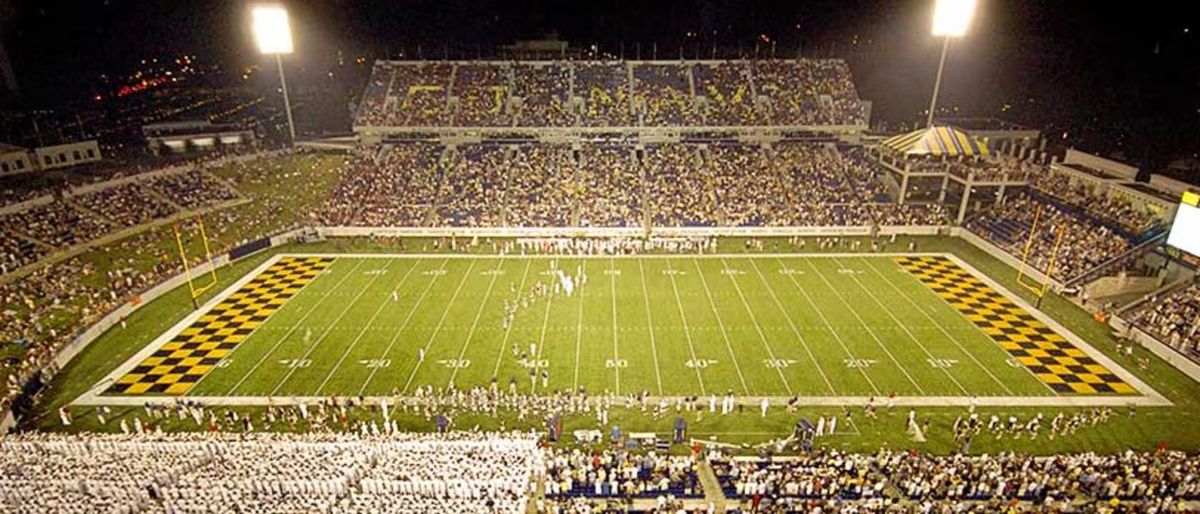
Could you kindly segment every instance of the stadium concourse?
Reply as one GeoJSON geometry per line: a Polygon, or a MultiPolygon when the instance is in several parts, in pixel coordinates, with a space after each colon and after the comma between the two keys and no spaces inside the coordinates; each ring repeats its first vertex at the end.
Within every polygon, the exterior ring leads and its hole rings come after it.
{"type": "MultiPolygon", "coordinates": [[[[1154,354],[1112,334],[1063,295],[1052,294],[1036,309],[1001,257],[1019,260],[1030,245],[1028,264],[1062,283],[1092,273],[1136,273],[1143,268],[1134,251],[1163,230],[1163,219],[1054,173],[1042,163],[1007,155],[910,159],[911,168],[974,180],[1015,180],[1004,200],[974,206],[958,225],[954,199],[906,201],[860,134],[869,114],[843,61],[802,59],[674,62],[378,62],[355,116],[364,143],[341,154],[297,150],[210,158],[158,170],[129,170],[98,184],[0,185],[0,340],[6,342],[4,409],[19,415],[19,433],[0,440],[0,503],[6,511],[67,512],[741,512],[1194,512],[1200,492],[1195,426],[1197,384],[1154,354]],[[259,367],[236,347],[262,325],[296,314],[309,289],[350,287],[323,295],[346,309],[371,290],[372,309],[349,320],[362,335],[381,312],[391,340],[405,321],[389,305],[424,295],[421,288],[370,289],[378,276],[424,266],[421,277],[458,279],[478,271],[488,291],[504,260],[517,270],[591,255],[611,261],[608,274],[541,269],[560,281],[513,284],[479,344],[497,347],[510,326],[583,334],[583,314],[550,315],[563,290],[609,282],[611,311],[643,306],[618,299],[617,279],[663,261],[654,294],[690,287],[713,323],[692,327],[685,318],[696,306],[644,300],[645,313],[662,307],[681,320],[657,326],[671,337],[625,344],[691,354],[684,374],[666,376],[672,395],[649,394],[652,366],[592,355],[597,375],[624,377],[627,389],[560,387],[536,364],[544,343],[519,356],[533,335],[500,350],[496,363],[535,362],[521,386],[450,365],[432,376],[446,387],[387,380],[376,395],[332,394],[273,401],[273,384],[325,387],[305,358],[289,359],[249,406],[207,401],[188,386],[213,372],[208,388],[231,376],[234,390],[259,367]],[[183,273],[172,225],[179,226],[189,271],[205,263],[197,216],[221,260],[219,286],[196,299],[206,308],[193,312],[187,288],[160,286],[183,273]],[[768,364],[733,386],[702,390],[709,373],[695,356],[695,342],[768,364]],[[814,349],[811,368],[753,352],[803,349],[777,342],[817,331],[829,343],[814,349]],[[804,382],[852,393],[856,403],[789,401],[804,382]],[[767,262],[780,262],[773,276],[794,292],[781,300],[768,280],[752,290],[737,278],[767,262]],[[911,383],[913,391],[878,386],[864,368],[889,360],[896,383],[911,383]],[[987,397],[1028,387],[1041,403],[1003,403],[987,397]],[[421,257],[394,270],[373,267],[371,254],[421,257]],[[1033,231],[1034,216],[1062,230],[1061,242],[1033,231]],[[995,390],[958,383],[969,367],[995,390]],[[924,394],[922,383],[954,388],[953,399],[924,394]],[[759,324],[755,311],[778,308],[775,324],[759,324]],[[778,378],[768,396],[751,396],[749,388],[778,378]],[[739,264],[701,267],[699,255],[731,260],[739,264]],[[821,380],[821,358],[846,368],[821,380]],[[921,351],[963,351],[953,363],[921,351]],[[676,257],[694,266],[687,278],[670,264],[676,257]],[[933,367],[915,377],[901,359],[933,367]],[[857,359],[851,352],[870,346],[879,359],[857,359]],[[568,237],[598,229],[622,237],[568,237]],[[717,303],[708,281],[727,282],[717,303]],[[72,403],[93,390],[104,401],[72,403]],[[748,321],[724,316],[744,306],[748,321]],[[788,314],[815,316],[797,325],[788,314]]],[[[1196,351],[1195,283],[1149,297],[1131,320],[1181,351],[1196,351]]],[[[418,321],[421,330],[462,329],[470,342],[483,309],[454,309],[457,288],[437,288],[437,314],[418,321]]],[[[326,339],[285,321],[279,328],[307,346],[326,339]]],[[[429,344],[401,343],[413,363],[423,363],[429,344]]],[[[615,341],[625,329],[614,316],[596,326],[615,341]]],[[[350,349],[358,340],[339,332],[332,339],[350,349]]]]}

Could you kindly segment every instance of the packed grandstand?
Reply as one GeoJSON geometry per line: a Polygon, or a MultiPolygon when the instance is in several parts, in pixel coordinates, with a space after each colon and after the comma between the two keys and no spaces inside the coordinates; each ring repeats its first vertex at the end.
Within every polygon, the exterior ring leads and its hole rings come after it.
{"type": "MultiPolygon", "coordinates": [[[[105,180],[30,188],[8,181],[0,193],[0,299],[4,312],[0,340],[20,343],[5,365],[4,411],[18,414],[21,433],[0,441],[0,510],[16,512],[738,512],[1194,512],[1200,499],[1200,468],[1194,439],[1179,435],[1180,453],[1139,428],[1143,415],[1131,405],[979,410],[973,399],[935,413],[939,447],[920,447],[932,430],[883,392],[862,407],[807,412],[820,428],[792,430],[800,405],[761,402],[762,416],[788,414],[752,443],[671,434],[673,420],[758,419],[759,399],[728,396],[717,415],[717,395],[674,399],[575,391],[527,395],[486,389],[425,391],[389,399],[333,398],[256,409],[206,405],[205,397],[144,397],[122,407],[69,405],[86,388],[67,381],[74,374],[102,375],[118,363],[81,350],[102,320],[114,332],[136,324],[155,287],[207,261],[198,236],[177,242],[189,260],[179,260],[175,227],[187,230],[199,215],[212,255],[242,257],[243,248],[283,234],[324,237],[323,228],[349,230],[383,251],[410,244],[452,252],[459,238],[525,236],[655,238],[658,233],[731,237],[748,252],[809,239],[810,250],[867,252],[896,234],[952,235],[977,242],[1104,319],[1117,309],[1087,296],[1086,282],[1099,276],[1152,277],[1169,215],[1078,179],[1033,152],[994,149],[988,154],[904,155],[863,134],[870,108],[857,95],[846,62],[827,58],[724,61],[377,62],[354,117],[362,144],[338,151],[291,150],[210,156],[157,169],[124,170],[105,180]],[[612,410],[650,419],[658,433],[637,444],[607,421],[612,410]],[[912,447],[866,442],[844,449],[843,433],[861,434],[858,422],[881,433],[910,431],[912,447]],[[1110,430],[1142,439],[1092,454],[1088,446],[1110,430]],[[898,170],[935,177],[933,194],[913,195],[898,170]],[[997,455],[970,451],[972,442],[1014,447],[997,455]],[[879,408],[888,424],[867,425],[879,408]],[[645,136],[642,129],[688,129],[645,136]],[[573,419],[567,432],[552,419],[573,419]]],[[[1188,277],[1124,303],[1122,343],[1134,354],[1129,332],[1137,329],[1187,361],[1200,353],[1200,287],[1188,277]]],[[[1196,385],[1142,348],[1126,367],[1169,376],[1170,400],[1187,405],[1196,385]]],[[[160,332],[182,315],[171,313],[155,327],[160,332]]],[[[1192,421],[1182,414],[1152,427],[1192,421]]]]}

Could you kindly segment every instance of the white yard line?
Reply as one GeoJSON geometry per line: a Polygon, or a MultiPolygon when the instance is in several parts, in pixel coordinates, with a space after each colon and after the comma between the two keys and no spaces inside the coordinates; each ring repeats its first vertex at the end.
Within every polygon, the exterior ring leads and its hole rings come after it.
{"type": "Polygon", "coordinates": [[[331,379],[336,373],[345,360],[369,330],[375,320],[388,304],[390,295],[397,293],[406,282],[412,271],[416,268],[418,263],[414,262],[406,271],[386,298],[382,300],[367,322],[363,325],[356,336],[345,349],[335,364],[326,375],[314,393],[320,396],[322,391],[331,379]]]}
{"type": "Polygon", "coordinates": [[[765,286],[771,297],[778,308],[784,315],[793,333],[797,338],[829,389],[831,394],[836,394],[836,391],[831,381],[817,360],[814,354],[797,327],[790,314],[779,299],[771,284],[765,277],[756,263],[756,259],[748,259],[765,286]]]}
{"type": "MultiPolygon", "coordinates": [[[[617,307],[616,297],[617,291],[615,285],[615,273],[610,273],[611,295],[612,314],[613,316],[612,329],[614,360],[614,367],[616,386],[616,394],[621,395],[620,380],[620,364],[619,349],[617,307]]],[[[614,264],[614,260],[610,259],[610,270],[615,270],[614,264]]]]}
{"type": "MultiPolygon", "coordinates": [[[[721,253],[701,254],[679,253],[654,253],[609,255],[605,254],[523,254],[518,257],[525,259],[540,259],[555,260],[560,259],[583,260],[620,259],[669,259],[692,258],[701,259],[798,257],[813,258],[839,258],[868,256],[879,257],[899,257],[946,256],[946,253],[930,252],[899,253],[895,252],[880,253],[862,252],[816,253],[776,253],[721,253]]],[[[406,259],[470,259],[477,260],[500,259],[510,255],[502,255],[498,253],[475,254],[465,253],[288,253],[283,255],[293,257],[330,257],[374,259],[381,258],[406,259]]]]}
{"type": "MultiPolygon", "coordinates": [[[[362,287],[352,300],[349,301],[338,315],[305,352],[298,360],[303,361],[309,358],[313,352],[329,334],[334,326],[348,313],[352,310],[353,305],[362,297],[384,273],[373,274],[371,279],[366,286],[362,287]]],[[[285,374],[277,383],[272,390],[270,394],[272,396],[276,395],[280,389],[290,378],[299,367],[297,366],[289,366],[288,370],[285,374]]],[[[385,268],[387,270],[394,261],[390,259],[385,268]]]]}
{"type": "MultiPolygon", "coordinates": [[[[643,292],[644,306],[646,311],[648,324],[647,325],[655,368],[655,375],[659,396],[663,392],[660,366],[657,351],[653,325],[653,319],[650,307],[647,288],[644,275],[644,270],[641,261],[638,261],[641,283],[643,292]]],[[[699,371],[697,370],[698,379],[699,377],[699,371]]]]}
{"type": "MultiPolygon", "coordinates": [[[[877,275],[917,310],[945,336],[949,339],[996,383],[1001,386],[1008,395],[1012,395],[1013,391],[1004,382],[994,375],[988,367],[983,365],[973,353],[967,350],[963,344],[934,318],[909,294],[889,279],[872,264],[870,259],[863,258],[864,263],[877,275]]],[[[988,341],[992,343],[992,347],[1004,353],[1007,358],[1008,354],[996,346],[989,336],[988,341]]],[[[910,276],[907,271],[900,269],[902,273],[910,276]]],[[[974,327],[974,323],[967,322],[974,327]]]]}
{"type": "MultiPolygon", "coordinates": [[[[276,341],[268,351],[262,354],[258,361],[246,372],[239,379],[226,394],[231,395],[238,390],[243,383],[271,356],[288,337],[298,329],[309,316],[318,311],[320,306],[328,296],[324,296],[319,300],[306,312],[302,316],[295,325],[276,341]]],[[[352,276],[358,268],[362,265],[363,261],[358,261],[354,265],[330,290],[336,290],[352,276]]],[[[332,266],[326,269],[332,270],[332,266]]]]}
{"type": "MultiPolygon", "coordinates": [[[[500,367],[507,348],[507,344],[515,324],[515,315],[512,321],[506,329],[505,329],[501,347],[496,361],[492,376],[497,379],[500,367]]],[[[522,276],[520,284],[517,289],[515,298],[512,301],[519,303],[521,297],[532,260],[526,260],[526,264],[522,276]]]]}
{"type": "MultiPolygon", "coordinates": [[[[864,285],[853,272],[848,275],[862,291],[882,310],[890,317],[893,321],[921,350],[926,355],[928,359],[934,359],[939,358],[932,354],[924,344],[915,336],[904,322],[891,311],[888,307],[878,300],[871,290],[864,285]]],[[[948,368],[942,367],[940,369],[955,385],[962,392],[967,395],[972,394],[950,372],[948,368]]],[[[876,340],[880,340],[874,330],[868,327],[868,331],[876,340]]],[[[844,268],[844,264],[839,260],[835,259],[835,263],[844,268]]]]}
{"type": "MultiPolygon", "coordinates": [[[[441,329],[452,305],[453,305],[466,282],[469,277],[475,262],[470,261],[467,269],[455,290],[451,298],[447,303],[439,320],[433,331],[422,349],[421,354],[427,354],[434,340],[441,329]]],[[[424,362],[424,359],[418,359],[409,375],[403,388],[401,393],[407,393],[410,386],[420,368],[424,362]]]]}
{"type": "MultiPolygon", "coordinates": [[[[752,324],[758,335],[772,362],[777,362],[778,360],[768,341],[766,336],[753,311],[738,283],[736,277],[732,274],[727,274],[734,286],[736,292],[746,310],[750,316],[752,324]]],[[[789,395],[793,395],[794,392],[780,366],[776,365],[775,368],[789,395]]],[[[723,258],[721,262],[724,268],[729,269],[727,261],[723,258]]]]}
{"type": "MultiPolygon", "coordinates": [[[[545,349],[545,337],[551,305],[554,295],[550,291],[551,287],[547,285],[546,300],[546,307],[544,313],[538,344],[536,351],[536,355],[533,355],[534,364],[533,368],[534,372],[531,382],[530,395],[536,391],[538,375],[537,372],[538,368],[537,364],[541,361],[541,357],[545,349]]],[[[543,371],[548,373],[548,369],[543,371]]]]}
{"type": "Polygon", "coordinates": [[[926,395],[925,391],[915,380],[904,366],[900,364],[896,358],[874,331],[866,324],[858,313],[846,300],[836,288],[811,261],[805,260],[809,265],[846,308],[870,334],[877,344],[915,387],[921,395],[926,395]]]}
{"type": "MultiPolygon", "coordinates": [[[[697,356],[689,325],[683,308],[673,270],[668,259],[667,266],[669,271],[668,275],[671,281],[677,306],[683,325],[683,329],[688,345],[693,363],[698,363],[699,360],[697,356]]],[[[698,365],[694,365],[693,368],[696,373],[702,395],[707,395],[705,385],[698,365]]],[[[644,281],[644,270],[643,272],[643,283],[644,281]]],[[[641,260],[638,265],[641,266],[641,260]]]]}
{"type": "MultiPolygon", "coordinates": [[[[791,274],[786,275],[797,291],[801,293],[812,309],[821,319],[826,328],[838,342],[843,349],[849,359],[854,360],[858,359],[849,348],[845,341],[808,293],[791,274]]],[[[857,367],[876,395],[882,394],[869,375],[864,367],[857,367]]],[[[776,259],[782,269],[787,268],[786,264],[776,256],[776,259]]]]}
{"type": "MultiPolygon", "coordinates": [[[[481,316],[486,306],[504,260],[500,259],[493,271],[489,284],[482,301],[471,325],[468,330],[466,338],[457,359],[461,362],[464,358],[470,343],[472,337],[477,327],[481,316]]],[[[449,378],[447,385],[448,388],[454,386],[457,375],[461,368],[454,367],[449,378]]]]}
{"type": "Polygon", "coordinates": [[[709,304],[714,313],[729,355],[742,385],[745,394],[750,395],[751,393],[734,351],[726,329],[701,268],[698,260],[693,259],[693,261],[709,302],[709,304]]]}
{"type": "MultiPolygon", "coordinates": [[[[442,275],[440,274],[433,274],[430,281],[426,285],[417,299],[413,304],[400,326],[395,329],[392,336],[387,345],[376,360],[383,360],[390,353],[394,346],[398,341],[400,336],[408,326],[410,321],[432,287],[442,275]]],[[[361,396],[381,367],[373,367],[359,389],[358,395],[361,396]]],[[[448,260],[444,259],[437,269],[444,270],[448,260]]]]}
{"type": "MultiPolygon", "coordinates": [[[[581,350],[581,343],[583,323],[584,293],[581,288],[580,294],[577,318],[574,371],[573,374],[572,391],[579,391],[579,377],[581,350]]],[[[583,269],[586,273],[586,260],[583,263],[583,269]]]]}

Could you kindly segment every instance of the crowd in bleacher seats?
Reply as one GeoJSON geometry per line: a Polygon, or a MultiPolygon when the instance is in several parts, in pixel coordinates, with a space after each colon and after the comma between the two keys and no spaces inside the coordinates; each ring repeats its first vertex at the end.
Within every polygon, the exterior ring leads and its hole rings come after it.
{"type": "Polygon", "coordinates": [[[712,172],[712,183],[717,201],[723,211],[723,224],[729,226],[753,226],[780,225],[784,223],[787,214],[786,197],[787,193],[779,172],[761,147],[746,145],[717,145],[707,147],[707,163],[712,172]]]}
{"type": "Polygon", "coordinates": [[[455,67],[453,94],[458,97],[459,102],[454,125],[465,126],[483,126],[487,127],[508,126],[513,122],[506,109],[511,90],[510,84],[511,68],[506,66],[471,64],[466,64],[455,67]]]}
{"type": "Polygon", "coordinates": [[[513,67],[514,87],[513,94],[523,99],[518,125],[532,127],[558,127],[575,125],[575,115],[570,108],[570,89],[562,85],[571,83],[571,71],[566,67],[557,63],[541,63],[537,64],[518,64],[513,67]]]}
{"type": "Polygon", "coordinates": [[[717,479],[728,498],[745,499],[756,497],[782,497],[811,499],[828,498],[853,499],[866,499],[882,496],[887,482],[874,474],[870,455],[850,454],[832,451],[799,455],[785,460],[767,461],[756,459],[728,459],[717,453],[710,458],[717,479]]]}
{"type": "Polygon", "coordinates": [[[713,226],[717,224],[720,209],[715,199],[710,178],[702,167],[696,147],[679,143],[647,145],[644,152],[643,164],[650,197],[648,202],[652,215],[652,223],[657,226],[713,226]]]}
{"type": "Polygon", "coordinates": [[[576,163],[573,150],[566,145],[530,145],[521,147],[506,170],[505,204],[507,212],[505,223],[510,226],[550,227],[570,225],[576,198],[579,167],[576,163]]]}
{"type": "Polygon", "coordinates": [[[1174,348],[1193,357],[1200,356],[1200,282],[1193,282],[1161,296],[1153,296],[1147,300],[1146,308],[1134,312],[1131,321],[1144,329],[1150,334],[1174,348]]]}
{"type": "Polygon", "coordinates": [[[72,200],[122,227],[138,225],[156,219],[165,218],[176,212],[175,208],[141,184],[135,182],[108,188],[100,189],[73,197],[72,200]]]}
{"type": "Polygon", "coordinates": [[[445,147],[431,144],[415,143],[390,146],[377,153],[365,150],[352,155],[342,167],[340,180],[318,217],[321,222],[331,226],[420,226],[434,203],[442,175],[439,163],[445,147]]]}
{"type": "Polygon", "coordinates": [[[715,126],[746,126],[761,125],[761,119],[755,109],[753,94],[750,84],[750,67],[744,62],[733,61],[713,64],[705,62],[698,63],[692,68],[696,95],[706,98],[706,103],[702,113],[706,125],[715,126]]]}
{"type": "Polygon", "coordinates": [[[183,173],[166,175],[154,178],[150,181],[150,185],[183,208],[192,210],[206,207],[233,200],[237,198],[236,194],[222,182],[215,178],[204,169],[195,169],[183,173]]]}
{"type": "Polygon", "coordinates": [[[800,60],[770,60],[752,61],[755,84],[758,95],[765,95],[772,100],[767,118],[771,125],[826,125],[862,123],[865,119],[863,108],[850,77],[849,69],[844,61],[804,59],[800,60]]]}
{"type": "Polygon", "coordinates": [[[579,63],[574,66],[576,89],[575,95],[584,98],[582,124],[586,126],[632,126],[627,68],[618,62],[596,62],[594,63],[579,63]]]}
{"type": "Polygon", "coordinates": [[[8,232],[23,234],[41,243],[57,248],[62,248],[89,241],[108,231],[110,226],[101,220],[81,212],[62,200],[57,200],[0,217],[0,226],[8,232]]]}
{"type": "Polygon", "coordinates": [[[1086,211],[1101,220],[1123,228],[1131,233],[1136,234],[1143,232],[1154,222],[1155,218],[1149,211],[1136,209],[1130,202],[1097,192],[1094,187],[1082,182],[1072,185],[1070,177],[1065,174],[1047,171],[1031,175],[1030,185],[1040,191],[1086,211]]]}
{"type": "Polygon", "coordinates": [[[584,145],[581,150],[579,197],[580,226],[613,227],[636,226],[644,222],[643,182],[639,168],[632,165],[632,149],[624,146],[584,145]]]}
{"type": "Polygon", "coordinates": [[[577,449],[556,449],[548,451],[545,457],[545,484],[546,496],[551,498],[578,496],[596,498],[611,497],[634,498],[652,498],[660,496],[672,496],[676,498],[693,498],[702,496],[694,458],[690,456],[659,455],[653,452],[639,453],[624,451],[605,450],[594,452],[588,452],[577,449]]]}
{"type": "Polygon", "coordinates": [[[383,61],[379,61],[374,66],[358,105],[354,124],[365,126],[374,126],[383,125],[389,123],[387,103],[389,88],[394,72],[393,66],[383,61]]]}
{"type": "Polygon", "coordinates": [[[462,145],[456,151],[446,172],[444,184],[438,194],[438,226],[498,226],[502,223],[504,182],[511,178],[508,168],[512,160],[510,155],[516,149],[498,145],[462,145]]]}
{"type": "Polygon", "coordinates": [[[700,126],[702,121],[692,93],[688,75],[690,67],[684,66],[660,64],[645,64],[633,67],[635,105],[642,117],[642,125],[653,126],[700,126]]]}
{"type": "Polygon", "coordinates": [[[450,123],[447,101],[447,92],[453,68],[450,64],[429,62],[412,65],[394,67],[391,86],[387,93],[388,97],[393,99],[397,108],[386,116],[382,124],[387,125],[422,126],[444,126],[450,123]]]}

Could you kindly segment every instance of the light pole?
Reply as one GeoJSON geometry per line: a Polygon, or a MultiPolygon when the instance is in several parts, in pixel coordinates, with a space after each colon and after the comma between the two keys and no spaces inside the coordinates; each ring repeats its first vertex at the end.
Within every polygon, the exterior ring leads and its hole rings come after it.
{"type": "Polygon", "coordinates": [[[295,130],[284,72],[282,64],[282,55],[292,53],[293,45],[287,9],[279,5],[260,5],[254,7],[252,11],[253,28],[255,39],[261,53],[266,54],[273,54],[276,58],[288,124],[290,140],[294,142],[295,138],[295,130]]]}
{"type": "Polygon", "coordinates": [[[940,36],[944,37],[939,64],[927,118],[927,127],[932,127],[938,97],[943,74],[946,56],[951,37],[961,37],[966,33],[976,6],[976,0],[936,0],[932,32],[933,36],[940,36]]]}

